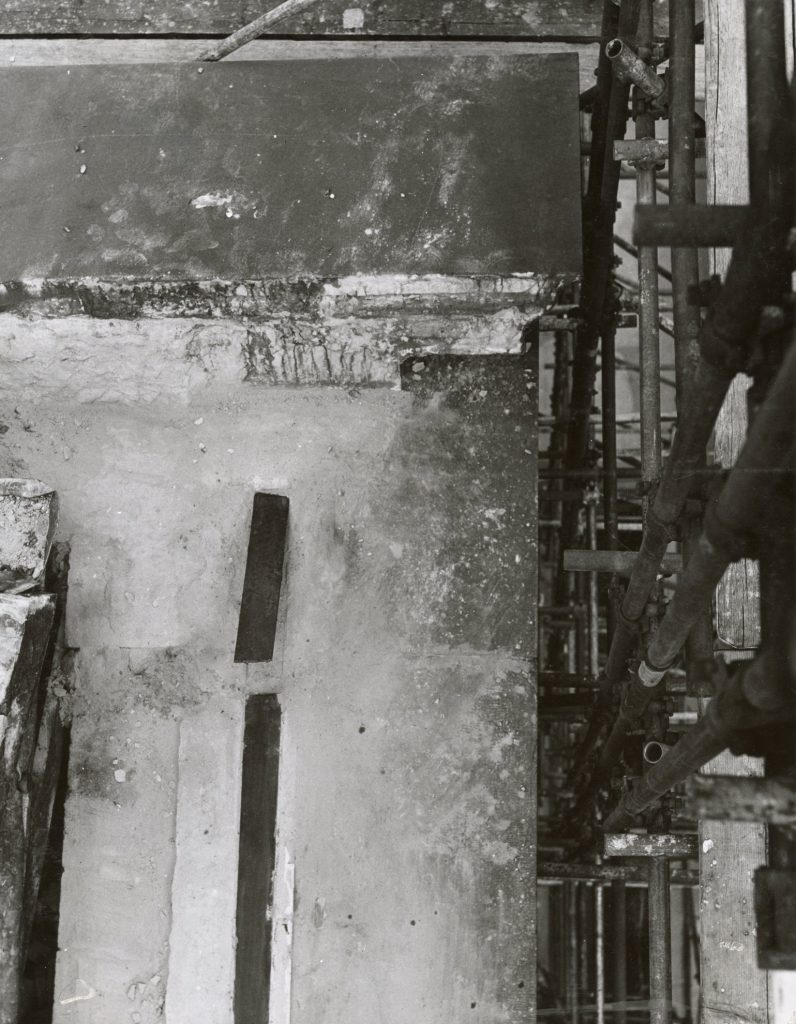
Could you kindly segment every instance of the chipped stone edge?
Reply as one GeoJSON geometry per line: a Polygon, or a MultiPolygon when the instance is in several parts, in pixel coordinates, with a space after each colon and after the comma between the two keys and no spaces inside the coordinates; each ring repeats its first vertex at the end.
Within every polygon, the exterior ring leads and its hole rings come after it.
{"type": "Polygon", "coordinates": [[[80,315],[103,319],[178,318],[229,318],[254,321],[283,316],[301,315],[306,318],[353,317],[369,318],[389,315],[480,314],[514,308],[537,316],[554,302],[559,288],[577,279],[574,273],[545,274],[526,273],[501,276],[425,274],[352,275],[328,279],[305,276],[238,280],[218,279],[151,279],[127,277],[33,278],[0,282],[0,311],[32,318],[49,318],[80,315]]]}

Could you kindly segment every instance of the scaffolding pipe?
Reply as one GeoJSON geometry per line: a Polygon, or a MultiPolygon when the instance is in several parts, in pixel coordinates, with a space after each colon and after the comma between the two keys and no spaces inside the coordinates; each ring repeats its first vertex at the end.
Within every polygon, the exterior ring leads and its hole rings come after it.
{"type": "MultiPolygon", "coordinates": [[[[656,248],[644,246],[638,249],[640,433],[642,483],[648,495],[661,479],[661,410],[660,387],[659,309],[657,255],[656,248]]],[[[637,204],[650,206],[656,204],[655,165],[651,160],[639,161],[636,188],[637,204]]],[[[655,131],[655,117],[646,110],[636,116],[636,135],[638,139],[653,138],[655,131]]],[[[651,16],[646,3],[639,31],[639,43],[647,51],[651,43],[651,16]]],[[[638,94],[635,102],[644,104],[638,94]]]]}
{"type": "MultiPolygon", "coordinates": [[[[695,47],[696,43],[695,0],[679,0],[669,7],[670,51],[669,98],[669,133],[670,207],[692,207],[696,200],[696,144],[694,127],[695,89],[695,47]]],[[[674,247],[671,252],[676,378],[676,401],[678,410],[682,408],[688,393],[688,385],[699,362],[699,331],[701,315],[697,294],[699,279],[697,247],[674,247]]],[[[709,598],[695,621],[686,643],[686,653],[689,676],[694,674],[694,667],[700,661],[711,657],[713,650],[713,631],[709,598]]],[[[683,525],[683,549],[687,562],[693,552],[699,530],[699,523],[688,519],[683,525]]]]}
{"type": "MultiPolygon", "coordinates": [[[[590,678],[597,679],[599,664],[599,610],[598,575],[595,570],[588,573],[588,671],[590,678]]],[[[596,492],[591,491],[587,497],[587,529],[589,548],[593,551],[597,551],[597,510],[596,503],[598,499],[596,492]]]]}
{"type": "MultiPolygon", "coordinates": [[[[640,90],[646,98],[655,101],[660,101],[666,89],[664,81],[638,52],[622,38],[614,38],[608,42],[605,48],[606,55],[611,62],[614,75],[621,82],[634,86],[640,90]]],[[[639,47],[649,45],[639,40],[639,47]]]]}
{"type": "MultiPolygon", "coordinates": [[[[566,466],[572,470],[583,463],[588,443],[589,416],[592,404],[599,339],[606,322],[605,310],[610,287],[613,256],[613,234],[621,162],[613,160],[613,142],[624,137],[627,119],[629,86],[612,78],[611,64],[605,53],[605,44],[617,35],[625,39],[635,39],[638,26],[640,0],[625,0],[618,12],[613,0],[604,0],[601,35],[602,41],[597,72],[597,98],[592,119],[592,133],[587,190],[584,202],[584,261],[583,302],[586,324],[577,334],[570,405],[571,417],[567,440],[566,466]]],[[[577,509],[567,510],[563,518],[562,539],[564,547],[570,547],[577,528],[577,509]]]]}
{"type": "Polygon", "coordinates": [[[765,402],[753,422],[741,452],[715,504],[710,508],[701,537],[661,623],[650,643],[644,662],[655,673],[666,670],[678,655],[694,623],[710,601],[711,596],[729,564],[752,553],[749,549],[750,539],[756,531],[770,502],[773,490],[793,464],[793,404],[796,393],[796,344],[791,344],[765,402]]]}
{"type": "Polygon", "coordinates": [[[612,923],[613,971],[613,1000],[617,1007],[615,1019],[616,1024],[626,1024],[627,1018],[626,1002],[627,998],[627,895],[626,882],[620,878],[612,882],[611,894],[612,898],[612,923]]]}
{"type": "Polygon", "coordinates": [[[668,1024],[671,1020],[671,986],[670,897],[667,862],[664,858],[652,857],[649,864],[648,910],[649,944],[650,1024],[668,1024]]]}
{"type": "MultiPolygon", "coordinates": [[[[601,352],[602,428],[603,498],[604,542],[607,549],[616,551],[619,546],[617,447],[616,418],[616,362],[615,351],[616,331],[613,323],[606,325],[602,333],[601,352]]],[[[607,611],[608,636],[612,635],[616,622],[616,609],[614,600],[609,596],[607,611]]]]}
{"type": "MultiPolygon", "coordinates": [[[[694,109],[695,101],[695,0],[679,0],[669,6],[670,55],[669,138],[670,206],[692,206],[696,200],[694,109]]],[[[682,404],[686,384],[699,363],[699,340],[700,310],[694,292],[699,280],[697,248],[675,247],[671,251],[678,406],[682,404]]]]}
{"type": "Polygon", "coordinates": [[[620,620],[611,642],[605,672],[609,681],[617,683],[622,679],[636,642],[637,628],[668,544],[674,537],[674,526],[682,511],[693,483],[701,478],[705,447],[733,377],[744,367],[748,350],[759,319],[772,263],[783,246],[787,233],[787,217],[758,219],[752,214],[734,250],[722,290],[700,330],[700,359],[694,374],[691,399],[686,403],[645,528],[641,546],[622,604],[620,620]]]}
{"type": "Polygon", "coordinates": [[[781,684],[780,660],[769,652],[765,652],[754,660],[743,664],[718,696],[709,702],[706,714],[667,751],[621,799],[618,805],[606,818],[603,827],[605,832],[623,832],[635,826],[638,817],[661,797],[727,748],[734,733],[791,719],[794,710],[792,697],[781,684]]]}
{"type": "Polygon", "coordinates": [[[566,931],[567,938],[566,957],[566,1005],[570,1024],[578,1024],[579,1018],[579,974],[578,970],[579,962],[578,908],[577,904],[578,882],[573,881],[566,883],[565,894],[567,922],[566,931]]]}
{"type": "Polygon", "coordinates": [[[785,58],[785,23],[784,0],[747,0],[745,7],[748,139],[749,151],[749,179],[751,202],[753,206],[767,203],[772,193],[772,183],[777,191],[782,183],[771,180],[781,169],[776,161],[770,160],[769,147],[770,140],[787,138],[792,129],[790,114],[790,101],[785,58]]]}
{"type": "Polygon", "coordinates": [[[596,1016],[597,1024],[605,1024],[605,945],[604,922],[604,891],[602,886],[595,886],[595,974],[596,1004],[597,1012],[596,1016]]]}

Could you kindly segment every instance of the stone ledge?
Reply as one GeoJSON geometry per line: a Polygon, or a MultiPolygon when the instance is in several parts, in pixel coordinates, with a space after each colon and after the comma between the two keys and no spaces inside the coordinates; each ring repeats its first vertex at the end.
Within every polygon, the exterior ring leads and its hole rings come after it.
{"type": "Polygon", "coordinates": [[[401,363],[408,358],[430,354],[483,355],[516,354],[522,350],[522,329],[543,310],[511,307],[486,312],[386,316],[365,318],[293,314],[245,323],[233,318],[168,317],[134,320],[100,320],[84,316],[34,318],[12,314],[0,315],[0,357],[4,364],[0,393],[14,403],[71,397],[81,403],[106,402],[138,403],[172,399],[182,402],[212,386],[261,385],[368,387],[399,387],[401,363]]]}
{"type": "Polygon", "coordinates": [[[378,317],[388,315],[475,314],[513,308],[536,315],[554,303],[559,288],[573,279],[571,275],[528,274],[490,277],[466,277],[426,274],[422,275],[356,275],[332,279],[308,278],[268,278],[245,280],[158,280],[130,278],[30,279],[0,282],[0,311],[31,318],[57,318],[80,315],[109,320],[134,320],[146,318],[171,318],[232,319],[255,321],[299,315],[310,320],[331,317],[378,317]]]}

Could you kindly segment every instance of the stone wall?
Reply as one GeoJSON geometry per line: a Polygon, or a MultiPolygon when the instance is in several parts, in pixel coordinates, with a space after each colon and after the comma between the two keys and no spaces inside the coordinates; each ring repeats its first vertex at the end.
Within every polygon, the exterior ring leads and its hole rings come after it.
{"type": "MultiPolygon", "coordinates": [[[[283,707],[272,1021],[297,1023],[526,1022],[534,1001],[535,623],[535,376],[520,343],[522,325],[552,299],[555,282],[514,279],[459,284],[408,280],[395,283],[357,281],[321,291],[304,311],[165,306],[109,304],[100,320],[75,307],[88,293],[29,285],[16,312],[0,316],[5,474],[40,477],[57,487],[61,503],[60,537],[72,550],[67,622],[74,706],[56,1005],[56,1022],[231,1022],[243,706],[247,693],[278,692],[283,707]],[[287,493],[292,504],[276,656],[270,665],[234,665],[232,659],[254,491],[287,493]]],[[[241,282],[222,291],[240,302],[254,294],[241,282]]]]}

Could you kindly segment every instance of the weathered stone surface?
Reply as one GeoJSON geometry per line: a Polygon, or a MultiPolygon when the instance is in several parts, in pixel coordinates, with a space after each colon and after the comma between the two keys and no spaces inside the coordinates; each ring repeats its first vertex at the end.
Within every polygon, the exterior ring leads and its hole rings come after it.
{"type": "Polygon", "coordinates": [[[12,311],[21,316],[55,318],[81,314],[104,320],[137,319],[144,317],[238,319],[249,321],[276,321],[295,315],[306,321],[340,318],[398,315],[459,315],[513,309],[532,315],[554,302],[558,288],[573,276],[535,273],[506,276],[475,277],[428,274],[353,275],[337,279],[301,278],[273,278],[242,280],[189,280],[175,281],[148,279],[29,279],[0,283],[0,310],[12,311]]]}
{"type": "MultiPolygon", "coordinates": [[[[542,312],[543,305],[514,305],[477,314],[443,309],[443,295],[436,295],[439,311],[342,317],[319,310],[312,316],[281,315],[252,321],[224,318],[200,319],[189,315],[141,320],[58,317],[30,318],[12,314],[0,315],[0,356],[4,369],[0,390],[14,407],[69,392],[80,403],[110,402],[140,404],[165,399],[182,405],[214,386],[239,383],[263,384],[361,386],[398,386],[401,360],[418,353],[448,353],[473,355],[519,353],[525,323],[542,312]]],[[[544,292],[545,305],[554,301],[554,293],[544,292]]],[[[403,300],[399,293],[393,297],[396,306],[403,300]]],[[[330,305],[339,301],[335,294],[328,299],[330,305]]]]}
{"type": "Polygon", "coordinates": [[[67,805],[58,960],[55,988],[55,1020],[61,1024],[78,1021],[93,1024],[135,1020],[153,1022],[161,1016],[167,985],[177,777],[178,721],[139,700],[135,676],[114,675],[103,655],[80,654],[77,669],[70,765],[70,794],[67,805]]]}
{"type": "MultiPolygon", "coordinates": [[[[291,495],[292,520],[282,646],[274,658],[287,699],[282,795],[282,844],[296,861],[297,907],[293,972],[297,1019],[373,1019],[381,1002],[386,1022],[405,1012],[407,987],[416,1016],[426,1004],[441,1021],[480,1007],[485,1021],[521,1020],[532,994],[533,689],[530,675],[533,556],[530,544],[532,399],[519,358],[447,367],[442,375],[408,366],[418,393],[254,390],[249,398],[234,384],[186,407],[52,401],[20,409],[28,426],[3,435],[15,451],[53,471],[63,499],[63,536],[72,540],[71,642],[83,646],[75,666],[77,700],[67,832],[64,930],[58,980],[58,1020],[100,1021],[129,1012],[148,1013],[164,996],[172,869],[178,722],[223,689],[240,701],[248,679],[230,675],[251,489],[278,481],[291,495]],[[135,641],[139,647],[177,645],[175,650],[97,650],[135,641]],[[205,431],[209,452],[198,452],[198,431],[205,431]]],[[[215,880],[234,892],[233,872],[224,869],[215,880]]],[[[219,846],[202,849],[216,866],[219,846]]]]}
{"type": "MultiPolygon", "coordinates": [[[[61,494],[61,538],[72,546],[66,642],[78,647],[73,673],[76,689],[56,1021],[102,1024],[136,1014],[153,1021],[168,990],[172,900],[192,902],[184,880],[173,883],[175,836],[200,825],[239,784],[232,758],[212,791],[215,755],[191,774],[207,797],[179,795],[179,722],[211,720],[221,746],[234,737],[236,716],[248,691],[281,688],[285,715],[280,788],[280,879],[288,859],[295,867],[292,967],[294,1024],[449,1021],[474,1013],[486,1024],[525,1024],[533,1002],[535,697],[533,681],[535,585],[534,472],[536,389],[523,356],[412,356],[403,362],[402,388],[274,387],[243,382],[246,329],[206,320],[25,320],[9,317],[19,348],[45,351],[59,385],[44,393],[46,361],[20,359],[13,369],[13,416],[0,442],[16,473],[35,467],[61,494]],[[286,577],[274,661],[269,667],[232,665],[253,490],[284,492],[291,500],[286,577]]],[[[205,875],[196,885],[218,888],[218,906],[234,897],[234,871],[224,864],[233,833],[204,837],[203,826],[192,838],[205,875]]],[[[229,920],[219,913],[202,951],[229,940],[229,920]]],[[[199,954],[181,959],[180,978],[203,970],[199,954]]],[[[491,317],[476,328],[489,338],[491,317]]]]}
{"type": "MultiPolygon", "coordinates": [[[[380,0],[363,0],[357,5],[348,0],[320,0],[301,15],[275,24],[271,30],[274,34],[317,35],[354,34],[412,36],[514,36],[519,37],[600,38],[600,7],[597,3],[575,4],[553,0],[501,0],[500,5],[467,0],[452,5],[441,0],[411,0],[388,4],[380,0]]],[[[26,36],[45,33],[134,35],[141,34],[229,34],[263,14],[263,7],[252,0],[197,0],[179,4],[162,2],[154,7],[131,0],[79,0],[60,0],[45,17],[23,0],[10,0],[6,14],[7,32],[26,36]]],[[[666,0],[654,0],[656,27],[666,35],[667,9],[666,0]]]]}
{"type": "Polygon", "coordinates": [[[168,986],[165,1011],[169,1024],[192,1024],[200,1020],[208,1024],[228,1024],[232,1019],[235,959],[235,911],[240,808],[240,771],[243,737],[243,706],[238,699],[211,699],[205,706],[187,714],[180,724],[179,766],[177,797],[176,858],[171,898],[172,922],[169,945],[168,986]]]}
{"type": "Polygon", "coordinates": [[[0,204],[7,243],[0,253],[0,278],[116,276],[192,279],[407,273],[494,275],[518,273],[576,274],[580,268],[580,167],[577,61],[571,53],[536,56],[489,56],[228,63],[0,70],[6,103],[0,111],[0,133],[5,155],[0,167],[0,204]]]}

